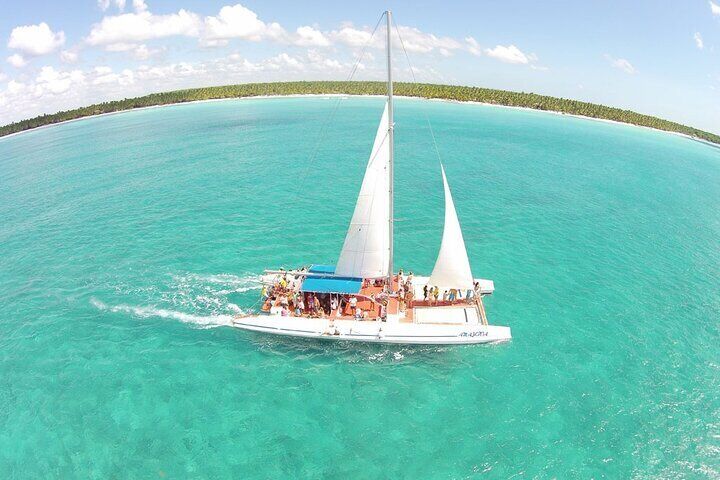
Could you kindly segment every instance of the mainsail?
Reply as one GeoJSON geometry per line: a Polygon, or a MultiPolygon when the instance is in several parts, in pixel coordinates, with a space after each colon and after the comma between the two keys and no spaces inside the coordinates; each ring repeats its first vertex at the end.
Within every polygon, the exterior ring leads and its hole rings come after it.
{"type": "Polygon", "coordinates": [[[427,284],[443,289],[455,288],[460,289],[468,289],[473,287],[473,279],[459,221],[457,215],[444,169],[441,164],[442,176],[444,185],[445,209],[444,229],[439,253],[432,273],[427,284]]]}
{"type": "Polygon", "coordinates": [[[390,142],[388,138],[388,107],[387,103],[376,135],[374,144],[349,228],[335,270],[335,275],[363,278],[376,278],[388,276],[389,254],[389,213],[390,209],[388,192],[390,187],[389,180],[390,142]]]}

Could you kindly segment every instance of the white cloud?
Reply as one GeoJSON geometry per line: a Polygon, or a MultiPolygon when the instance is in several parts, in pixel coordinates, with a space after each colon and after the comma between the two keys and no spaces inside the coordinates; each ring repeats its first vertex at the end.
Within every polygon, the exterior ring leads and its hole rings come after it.
{"type": "Polygon", "coordinates": [[[480,44],[471,36],[465,37],[465,40],[467,49],[470,54],[477,56],[482,56],[482,50],[480,44]]]}
{"type": "Polygon", "coordinates": [[[186,62],[181,62],[162,66],[150,67],[146,65],[139,67],[134,74],[134,78],[141,80],[177,79],[179,78],[200,75],[206,72],[203,66],[198,67],[186,62]]]}
{"type": "Polygon", "coordinates": [[[148,7],[144,0],[133,0],[133,8],[134,8],[136,12],[140,13],[141,12],[147,11],[148,7]]]}
{"type": "Polygon", "coordinates": [[[270,64],[274,64],[283,67],[281,66],[297,69],[303,69],[304,67],[303,63],[291,56],[285,53],[282,53],[270,59],[270,64]]]}
{"type": "Polygon", "coordinates": [[[23,56],[19,54],[14,54],[6,58],[8,63],[17,68],[21,68],[28,64],[27,63],[27,62],[23,56]]]}
{"type": "Polygon", "coordinates": [[[201,22],[199,17],[194,13],[181,9],[177,13],[165,15],[155,15],[148,11],[141,9],[146,5],[140,1],[141,5],[136,5],[137,12],[104,17],[101,22],[93,25],[89,34],[85,40],[87,44],[95,46],[128,43],[135,43],[148,40],[172,36],[188,36],[195,37],[199,35],[201,22]]]}
{"type": "Polygon", "coordinates": [[[4,82],[8,78],[7,75],[1,72],[0,73],[0,82],[4,82]]]}
{"type": "Polygon", "coordinates": [[[284,52],[257,62],[251,62],[235,52],[224,59],[216,61],[205,70],[212,71],[231,72],[235,74],[247,74],[251,73],[261,75],[265,78],[287,79],[288,74],[296,74],[298,79],[306,78],[305,76],[316,78],[322,78],[329,72],[347,73],[355,62],[343,63],[333,58],[329,58],[316,49],[312,49],[300,56],[294,56],[284,52]]]}
{"type": "Polygon", "coordinates": [[[121,43],[116,43],[110,44],[105,47],[105,50],[112,52],[126,52],[135,49],[138,45],[131,43],[125,43],[119,42],[121,43]]]}
{"type": "Polygon", "coordinates": [[[307,52],[307,63],[310,68],[314,68],[337,71],[341,72],[345,72],[349,67],[335,59],[333,59],[326,57],[316,50],[311,50],[307,52]]]}
{"type": "MultiPolygon", "coordinates": [[[[153,39],[174,36],[197,37],[201,47],[225,47],[232,38],[253,41],[271,40],[278,43],[303,47],[328,47],[335,43],[351,47],[362,47],[369,43],[369,47],[381,49],[386,45],[383,35],[376,35],[371,39],[370,28],[356,28],[350,24],[345,24],[338,30],[324,32],[312,26],[300,26],[293,32],[286,31],[279,23],[262,21],[255,12],[241,4],[223,6],[216,15],[202,18],[197,14],[183,9],[174,14],[158,15],[151,13],[143,0],[133,0],[134,13],[107,16],[93,26],[85,41],[90,46],[104,46],[110,50],[117,50],[107,46],[119,44],[138,44],[153,39]]],[[[404,45],[409,52],[422,53],[437,53],[444,56],[450,56],[456,51],[467,47],[456,39],[423,32],[414,27],[398,26],[404,45]]]]}
{"type": "Polygon", "coordinates": [[[273,23],[267,24],[259,19],[256,13],[240,4],[232,6],[223,6],[217,16],[209,16],[204,18],[204,28],[203,37],[206,41],[220,40],[224,40],[232,38],[239,38],[254,41],[259,41],[265,38],[276,40],[284,38],[288,35],[283,28],[277,23],[273,23]]]}
{"type": "Polygon", "coordinates": [[[75,63],[78,61],[79,57],[78,53],[74,51],[68,50],[63,50],[60,54],[60,58],[62,62],[67,63],[75,63]]]}
{"type": "Polygon", "coordinates": [[[265,70],[276,71],[281,70],[285,71],[289,69],[292,70],[303,70],[305,67],[303,62],[292,56],[286,53],[281,53],[256,64],[248,62],[244,62],[243,65],[256,71],[265,70]]]}
{"type": "Polygon", "coordinates": [[[11,94],[16,94],[20,93],[24,91],[26,87],[26,85],[20,82],[14,81],[16,80],[11,80],[8,84],[7,88],[7,92],[11,94]]]}
{"type": "Polygon", "coordinates": [[[296,38],[293,43],[300,46],[318,46],[322,47],[331,45],[329,39],[320,31],[308,26],[302,26],[296,29],[296,38]]]}
{"type": "MultiPolygon", "coordinates": [[[[371,40],[372,32],[367,29],[357,29],[350,25],[342,27],[340,30],[330,32],[330,36],[333,40],[350,47],[363,47],[371,40]]],[[[383,48],[384,44],[380,36],[376,35],[371,46],[375,48],[383,48]]]]}
{"type": "Polygon", "coordinates": [[[709,2],[709,4],[711,9],[711,13],[716,16],[720,16],[720,5],[719,5],[711,0],[709,2]]]}
{"type": "MultiPolygon", "coordinates": [[[[450,37],[436,35],[424,32],[414,27],[397,26],[402,41],[402,45],[395,37],[396,48],[401,49],[403,45],[408,52],[425,54],[436,53],[445,56],[450,56],[455,51],[464,47],[462,43],[450,37]]],[[[349,24],[327,33],[328,38],[337,43],[354,48],[364,47],[366,46],[377,49],[385,49],[385,35],[376,33],[373,37],[370,28],[357,28],[349,24]]]]}
{"type": "Polygon", "coordinates": [[[513,64],[527,64],[536,59],[535,55],[527,55],[515,46],[511,44],[512,45],[506,46],[498,45],[492,49],[489,48],[484,50],[484,53],[490,57],[494,58],[503,62],[513,64]]]}
{"type": "Polygon", "coordinates": [[[226,39],[211,39],[201,38],[199,44],[202,48],[210,48],[223,47],[229,45],[229,41],[226,39]]]}
{"type": "Polygon", "coordinates": [[[129,69],[125,69],[118,73],[114,73],[110,67],[96,67],[94,70],[94,77],[91,84],[95,86],[111,84],[114,85],[126,86],[135,83],[135,73],[129,69]]]}
{"type": "Polygon", "coordinates": [[[134,57],[139,60],[146,60],[163,52],[163,49],[159,48],[148,48],[145,44],[141,44],[134,49],[133,52],[134,57]]]}
{"type": "Polygon", "coordinates": [[[126,52],[131,54],[136,60],[146,60],[162,52],[163,48],[149,48],[146,44],[118,43],[106,45],[105,50],[112,52],[126,52]]]}
{"type": "Polygon", "coordinates": [[[453,38],[447,37],[439,37],[433,34],[425,33],[414,27],[398,26],[398,30],[402,39],[402,43],[408,52],[423,53],[428,53],[438,51],[442,54],[449,55],[450,51],[460,49],[463,45],[453,38]]]}
{"type": "Polygon", "coordinates": [[[108,9],[113,3],[119,11],[123,11],[126,4],[126,0],[98,0],[98,5],[100,9],[104,11],[108,9]]]}
{"type": "Polygon", "coordinates": [[[9,48],[19,50],[28,55],[37,56],[50,53],[62,46],[65,42],[65,35],[62,30],[56,33],[51,30],[47,23],[43,22],[37,25],[16,26],[12,31],[7,45],[9,48]]]}
{"type": "MultiPolygon", "coordinates": [[[[222,7],[216,16],[208,16],[203,19],[195,13],[182,9],[175,13],[163,15],[156,15],[149,11],[146,3],[142,0],[133,0],[134,13],[107,16],[93,26],[84,41],[91,46],[102,46],[132,44],[139,44],[148,40],[176,36],[182,36],[199,38],[201,47],[221,47],[227,45],[229,39],[237,38],[253,41],[260,41],[266,39],[286,43],[295,43],[302,46],[322,46],[329,43],[323,33],[310,27],[300,27],[293,39],[278,23],[266,23],[259,19],[256,13],[240,4],[222,7]]],[[[110,50],[118,50],[111,47],[105,47],[110,50]]]]}
{"type": "Polygon", "coordinates": [[[628,74],[632,75],[638,72],[633,65],[627,60],[623,58],[614,58],[608,54],[605,54],[604,57],[611,65],[611,66],[615,68],[623,71],[628,74]]]}
{"type": "Polygon", "coordinates": [[[697,48],[702,50],[704,47],[704,45],[702,37],[700,33],[696,31],[693,37],[695,41],[697,48]]]}
{"type": "Polygon", "coordinates": [[[58,95],[66,92],[74,85],[78,85],[84,83],[85,79],[83,72],[76,70],[68,72],[55,70],[52,66],[44,66],[35,81],[35,85],[34,92],[35,96],[42,96],[46,94],[58,95]]]}

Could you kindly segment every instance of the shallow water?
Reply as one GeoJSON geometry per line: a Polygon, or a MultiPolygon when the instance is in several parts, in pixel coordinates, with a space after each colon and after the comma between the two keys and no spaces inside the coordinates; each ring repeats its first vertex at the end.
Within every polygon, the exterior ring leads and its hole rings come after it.
{"type": "Polygon", "coordinates": [[[332,122],[326,121],[338,99],[290,98],[190,104],[89,119],[0,140],[0,478],[511,478],[720,478],[720,149],[663,133],[529,111],[401,99],[396,106],[396,265],[425,275],[431,271],[442,229],[442,185],[424,115],[431,119],[454,195],[475,275],[496,280],[496,294],[486,302],[491,323],[512,326],[514,341],[503,345],[450,348],[365,346],[286,340],[227,328],[233,314],[251,309],[259,294],[257,278],[264,268],[336,261],[382,108],[381,99],[345,98],[332,122]]]}

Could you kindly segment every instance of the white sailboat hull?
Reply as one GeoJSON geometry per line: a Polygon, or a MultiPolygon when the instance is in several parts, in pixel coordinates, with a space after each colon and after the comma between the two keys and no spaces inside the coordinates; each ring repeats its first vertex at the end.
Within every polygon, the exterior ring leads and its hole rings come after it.
{"type": "Polygon", "coordinates": [[[332,322],[328,319],[297,317],[285,317],[277,315],[257,315],[236,318],[233,322],[234,327],[246,330],[285,336],[311,338],[326,340],[364,342],[369,343],[430,345],[460,345],[503,342],[511,339],[511,331],[509,327],[503,326],[475,324],[419,324],[415,323],[347,320],[336,319],[332,322]]]}

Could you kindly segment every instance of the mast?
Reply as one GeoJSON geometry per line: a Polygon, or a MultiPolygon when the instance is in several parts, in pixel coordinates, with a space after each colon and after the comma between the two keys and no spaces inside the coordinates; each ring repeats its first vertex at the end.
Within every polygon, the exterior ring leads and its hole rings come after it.
{"type": "Polygon", "coordinates": [[[393,129],[394,131],[393,108],[393,87],[392,76],[391,39],[392,11],[386,10],[387,30],[387,68],[388,126],[389,156],[388,172],[389,178],[389,189],[388,193],[389,197],[389,250],[388,285],[390,290],[392,290],[393,282],[393,256],[394,252],[393,237],[394,221],[393,223],[394,209],[394,168],[393,164],[394,148],[393,129]]]}

